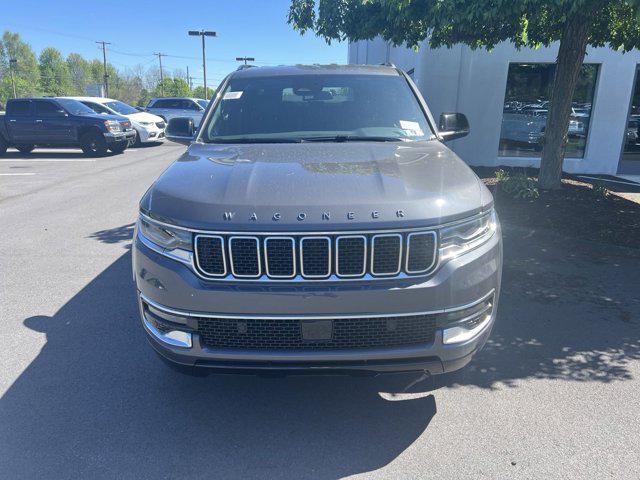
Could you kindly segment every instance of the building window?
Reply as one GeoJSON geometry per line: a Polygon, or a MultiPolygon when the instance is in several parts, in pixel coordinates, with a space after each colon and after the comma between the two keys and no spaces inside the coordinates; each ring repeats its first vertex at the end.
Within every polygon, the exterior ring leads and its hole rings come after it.
{"type": "MultiPolygon", "coordinates": [[[[550,93],[554,74],[555,64],[519,64],[513,63],[509,65],[499,149],[499,156],[512,156],[535,157],[541,154],[548,112],[550,93]]],[[[583,158],[589,127],[598,69],[598,65],[586,64],[582,66],[572,104],[572,112],[569,123],[568,140],[565,152],[566,157],[583,158]]]]}
{"type": "Polygon", "coordinates": [[[627,167],[634,167],[632,168],[620,168],[620,173],[628,173],[625,171],[629,169],[629,173],[638,173],[640,170],[638,167],[640,163],[640,112],[640,70],[636,68],[636,75],[634,88],[629,115],[627,121],[624,139],[624,146],[622,158],[623,162],[632,162],[627,165],[620,165],[627,167]],[[632,164],[637,161],[637,164],[632,164]]]}

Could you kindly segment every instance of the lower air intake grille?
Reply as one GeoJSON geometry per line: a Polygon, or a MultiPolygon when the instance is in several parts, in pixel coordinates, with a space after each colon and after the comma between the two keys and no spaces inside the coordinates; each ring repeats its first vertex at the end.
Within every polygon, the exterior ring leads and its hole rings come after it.
{"type": "Polygon", "coordinates": [[[311,320],[198,318],[198,329],[203,345],[211,348],[261,350],[313,350],[378,348],[431,343],[435,340],[436,315],[414,315],[402,317],[360,318],[338,319],[328,321],[328,338],[311,340],[303,338],[303,322],[314,322],[311,320]]]}

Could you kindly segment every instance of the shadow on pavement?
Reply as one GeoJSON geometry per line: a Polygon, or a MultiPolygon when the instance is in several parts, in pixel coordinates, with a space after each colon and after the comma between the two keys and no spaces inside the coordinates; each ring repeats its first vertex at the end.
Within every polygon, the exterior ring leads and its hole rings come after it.
{"type": "Polygon", "coordinates": [[[377,378],[319,377],[264,378],[244,376],[185,377],[170,370],[151,352],[139,323],[133,285],[130,279],[130,252],[125,253],[51,317],[35,316],[23,321],[28,328],[45,333],[47,341],[41,352],[0,400],[0,477],[5,478],[279,478],[336,478],[380,468],[394,459],[423,433],[436,412],[434,396],[426,394],[406,400],[391,401],[382,397],[379,391],[399,391],[417,376],[377,378]]]}
{"type": "Polygon", "coordinates": [[[80,149],[72,151],[66,150],[57,151],[50,149],[46,151],[41,151],[36,149],[30,153],[23,153],[13,150],[9,150],[1,157],[4,159],[12,159],[19,160],[23,159],[27,160],[40,159],[71,159],[84,158],[88,160],[94,160],[115,155],[114,153],[109,152],[103,157],[87,157],[80,149]]]}
{"type": "MultiPolygon", "coordinates": [[[[0,478],[194,477],[336,478],[379,469],[395,459],[425,432],[436,411],[431,382],[420,382],[409,396],[384,394],[402,392],[418,376],[406,375],[371,378],[327,377],[295,377],[276,379],[241,376],[184,377],[166,368],[153,354],[139,325],[128,252],[93,280],[52,317],[31,317],[23,321],[28,328],[46,333],[47,342],[42,351],[0,400],[0,478]]],[[[629,361],[640,359],[637,282],[640,254],[633,250],[565,239],[546,233],[511,227],[505,229],[505,262],[502,297],[496,326],[487,347],[460,373],[435,382],[435,386],[487,388],[517,387],[519,380],[540,379],[601,383],[631,380],[629,361]]],[[[131,224],[109,231],[96,232],[95,239],[110,243],[129,241],[131,224]]]]}
{"type": "MultiPolygon", "coordinates": [[[[89,236],[103,243],[114,244],[132,240],[135,223],[132,223],[115,228],[102,230],[94,233],[89,236]]],[[[126,248],[130,248],[130,244],[128,244],[126,248]]]]}

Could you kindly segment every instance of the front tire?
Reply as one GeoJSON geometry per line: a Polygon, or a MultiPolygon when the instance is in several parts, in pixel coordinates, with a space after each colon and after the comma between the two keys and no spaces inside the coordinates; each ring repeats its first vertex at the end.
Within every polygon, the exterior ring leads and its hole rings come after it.
{"type": "Polygon", "coordinates": [[[34,145],[17,145],[16,148],[19,151],[24,154],[27,154],[32,152],[35,147],[34,145]]]}
{"type": "Polygon", "coordinates": [[[112,153],[116,154],[120,154],[124,152],[128,146],[128,142],[122,142],[121,144],[117,144],[109,147],[109,149],[112,153]]]}
{"type": "Polygon", "coordinates": [[[1,135],[0,137],[0,156],[4,155],[5,154],[8,147],[8,145],[7,143],[1,135]]]}
{"type": "Polygon", "coordinates": [[[136,130],[136,135],[134,140],[133,145],[135,148],[139,148],[143,146],[139,133],[136,130]]]}
{"type": "Polygon", "coordinates": [[[103,136],[98,132],[89,132],[83,135],[80,140],[81,148],[85,155],[93,157],[98,157],[106,155],[108,148],[107,144],[103,136]]]}

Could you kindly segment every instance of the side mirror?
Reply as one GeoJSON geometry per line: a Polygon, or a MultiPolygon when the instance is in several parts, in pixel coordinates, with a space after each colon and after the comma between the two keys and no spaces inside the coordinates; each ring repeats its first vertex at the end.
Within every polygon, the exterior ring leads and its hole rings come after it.
{"type": "Polygon", "coordinates": [[[171,141],[182,144],[188,145],[193,141],[195,130],[193,119],[186,117],[177,117],[169,120],[168,124],[165,131],[166,138],[171,141]]]}
{"type": "Polygon", "coordinates": [[[439,121],[439,133],[444,140],[447,141],[467,136],[470,130],[469,123],[466,116],[461,113],[441,113],[439,121]]]}

